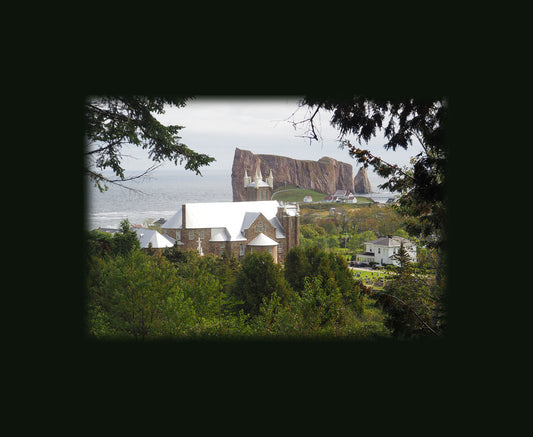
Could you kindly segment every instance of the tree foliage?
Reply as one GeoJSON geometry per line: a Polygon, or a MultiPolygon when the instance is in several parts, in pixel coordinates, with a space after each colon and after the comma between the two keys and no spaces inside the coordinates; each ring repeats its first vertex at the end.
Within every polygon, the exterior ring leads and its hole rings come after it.
{"type": "Polygon", "coordinates": [[[344,304],[351,307],[354,311],[358,312],[362,311],[362,303],[358,285],[354,279],[345,259],[340,255],[335,253],[323,251],[316,246],[313,246],[306,249],[302,249],[298,247],[293,248],[287,253],[284,272],[287,279],[293,290],[301,295],[305,291],[306,281],[318,278],[320,281],[330,285],[330,289],[337,289],[342,297],[344,304]]]}
{"type": "MultiPolygon", "coordinates": [[[[445,241],[444,229],[445,213],[445,169],[448,150],[445,139],[445,125],[447,110],[446,100],[442,98],[431,100],[413,98],[398,99],[371,98],[364,96],[356,96],[335,98],[320,96],[305,96],[301,103],[313,109],[324,109],[332,112],[331,124],[339,130],[342,147],[347,147],[349,154],[366,167],[371,165],[378,174],[388,180],[379,187],[402,193],[399,204],[401,213],[419,220],[412,220],[408,232],[413,235],[417,234],[422,237],[432,235],[437,236],[431,242],[442,246],[445,241]],[[369,151],[354,145],[345,136],[354,135],[360,145],[374,137],[378,131],[383,132],[386,141],[382,146],[387,150],[406,149],[415,140],[419,142],[424,150],[414,158],[412,171],[406,171],[398,166],[386,162],[369,151]]],[[[312,126],[314,114],[308,121],[312,126]]]]}
{"type": "MultiPolygon", "coordinates": [[[[185,162],[185,168],[200,174],[200,167],[207,165],[212,162],[214,158],[195,152],[180,141],[179,131],[185,126],[173,125],[165,126],[156,119],[154,114],[164,114],[166,105],[180,107],[184,107],[189,98],[176,97],[122,96],[96,96],[87,98],[85,105],[85,134],[87,143],[85,172],[101,191],[107,188],[106,183],[118,183],[132,178],[126,178],[122,164],[122,147],[127,144],[137,146],[148,151],[149,158],[156,163],[171,161],[176,165],[185,162]],[[110,169],[118,179],[112,179],[103,175],[102,170],[110,169]]],[[[156,168],[152,166],[147,172],[156,168]]]]}
{"type": "Polygon", "coordinates": [[[410,338],[431,335],[439,335],[438,321],[434,319],[435,309],[434,289],[437,285],[429,282],[428,278],[414,272],[409,255],[402,243],[398,252],[391,257],[399,262],[399,266],[391,268],[395,275],[387,281],[383,291],[376,293],[377,300],[386,313],[385,325],[392,331],[393,336],[400,338],[410,338]]]}
{"type": "Polygon", "coordinates": [[[242,301],[242,308],[246,313],[254,315],[258,313],[260,305],[265,297],[269,297],[272,293],[276,293],[283,305],[286,301],[289,293],[289,287],[279,264],[275,264],[271,255],[266,252],[247,254],[242,261],[241,268],[237,275],[234,283],[231,292],[237,299],[242,301]]]}
{"type": "MultiPolygon", "coordinates": [[[[179,252],[174,248],[166,249],[160,256],[137,248],[125,253],[94,253],[88,257],[88,299],[87,328],[90,337],[100,339],[128,339],[139,340],[220,337],[229,338],[254,338],[273,335],[291,338],[327,337],[336,336],[355,338],[364,338],[390,335],[384,324],[384,316],[363,309],[359,286],[348,277],[343,277],[345,266],[342,259],[319,251],[310,251],[301,258],[307,264],[310,255],[316,273],[310,265],[304,268],[307,276],[303,277],[297,291],[290,286],[280,265],[274,263],[269,253],[251,253],[240,264],[232,257],[200,256],[194,251],[179,252]]],[[[290,258],[296,259],[299,251],[295,249],[290,258]]]]}
{"type": "MultiPolygon", "coordinates": [[[[313,121],[320,108],[332,112],[330,123],[339,130],[341,148],[347,148],[350,155],[365,167],[372,166],[375,172],[388,180],[379,187],[401,193],[396,209],[406,219],[406,230],[409,234],[417,237],[428,247],[435,247],[438,251],[438,263],[436,271],[437,286],[433,290],[435,299],[442,301],[442,293],[445,283],[446,261],[445,253],[446,245],[446,162],[449,152],[445,134],[447,114],[447,101],[442,96],[434,99],[414,98],[379,98],[364,96],[335,97],[313,96],[305,96],[300,104],[309,107],[312,113],[310,118],[304,121],[310,124],[311,138],[318,139],[313,121]],[[385,140],[383,146],[385,150],[407,149],[414,141],[418,141],[424,150],[411,159],[411,168],[401,168],[397,165],[388,163],[361,146],[375,136],[378,131],[383,133],[385,140]],[[346,136],[354,135],[358,144],[353,144],[346,136]]],[[[439,307],[440,315],[436,318],[442,318],[445,310],[443,305],[439,307]]]]}
{"type": "Polygon", "coordinates": [[[121,222],[120,231],[112,235],[106,232],[95,230],[88,232],[88,251],[89,255],[100,256],[106,255],[126,254],[132,251],[140,248],[140,244],[135,232],[130,230],[130,222],[126,219],[121,222]]]}
{"type": "Polygon", "coordinates": [[[137,249],[125,254],[109,257],[93,259],[90,265],[88,278],[89,306],[88,328],[90,334],[96,337],[133,338],[137,340],[143,340],[147,338],[174,336],[180,334],[189,323],[193,315],[192,305],[187,299],[169,262],[163,258],[152,257],[137,249]]]}

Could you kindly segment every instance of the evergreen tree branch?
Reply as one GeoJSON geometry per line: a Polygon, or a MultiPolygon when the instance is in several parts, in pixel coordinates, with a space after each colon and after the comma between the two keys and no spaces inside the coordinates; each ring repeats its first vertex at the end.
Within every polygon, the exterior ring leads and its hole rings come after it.
{"type": "Polygon", "coordinates": [[[386,296],[390,297],[398,301],[408,308],[423,325],[432,333],[437,336],[439,336],[439,334],[426,323],[416,312],[411,306],[401,299],[389,293],[381,292],[372,290],[372,294],[386,296]]]}

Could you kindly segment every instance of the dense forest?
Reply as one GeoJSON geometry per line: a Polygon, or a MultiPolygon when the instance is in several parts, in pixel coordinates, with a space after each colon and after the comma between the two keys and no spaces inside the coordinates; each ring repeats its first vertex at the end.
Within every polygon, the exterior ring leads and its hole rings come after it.
{"type": "MultiPolygon", "coordinates": [[[[292,339],[341,338],[350,339],[407,338],[435,334],[436,328],[432,319],[431,276],[415,273],[414,265],[404,256],[401,267],[392,269],[381,287],[370,287],[349,268],[343,250],[331,246],[326,250],[321,247],[321,234],[333,239],[343,226],[332,220],[333,226],[302,225],[303,247],[295,247],[288,252],[284,265],[276,264],[269,253],[248,254],[240,263],[233,257],[208,255],[200,257],[196,251],[180,251],[177,246],[163,250],[140,249],[136,234],[130,231],[128,221],[121,223],[121,231],[112,235],[96,230],[88,232],[87,275],[87,331],[90,338],[147,340],[160,339],[238,339],[285,338],[292,339]],[[309,227],[313,227],[318,236],[310,235],[309,227]]],[[[360,234],[352,228],[353,239],[358,241],[360,234]]],[[[303,221],[313,222],[307,213],[303,221]]],[[[368,237],[370,230],[364,230],[361,235],[368,237]]]]}

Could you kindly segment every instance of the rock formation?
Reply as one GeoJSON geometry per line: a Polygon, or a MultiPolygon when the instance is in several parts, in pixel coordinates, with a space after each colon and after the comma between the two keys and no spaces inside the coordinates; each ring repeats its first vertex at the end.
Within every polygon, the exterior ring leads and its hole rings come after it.
{"type": "Polygon", "coordinates": [[[328,157],[323,157],[319,161],[301,160],[275,155],[260,154],[256,155],[249,151],[236,148],[233,162],[232,175],[233,201],[245,201],[244,176],[246,169],[249,174],[255,174],[255,170],[259,169],[263,175],[268,175],[272,169],[274,190],[287,184],[293,184],[302,188],[315,190],[322,193],[331,194],[338,190],[344,189],[353,192],[353,166],[328,157]]]}
{"type": "Polygon", "coordinates": [[[372,188],[365,168],[361,167],[358,172],[354,179],[354,193],[372,193],[372,188]]]}

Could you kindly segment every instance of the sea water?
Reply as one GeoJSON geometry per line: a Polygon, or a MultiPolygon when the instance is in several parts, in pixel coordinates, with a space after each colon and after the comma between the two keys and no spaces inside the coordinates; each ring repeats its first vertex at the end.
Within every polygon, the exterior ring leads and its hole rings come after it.
{"type": "Polygon", "coordinates": [[[149,177],[121,183],[127,188],[120,187],[112,184],[108,184],[108,190],[102,193],[89,181],[86,185],[86,229],[91,230],[99,227],[118,228],[122,220],[127,219],[133,224],[143,224],[163,218],[168,219],[180,210],[183,203],[206,202],[219,202],[232,201],[231,170],[216,170],[212,169],[202,170],[202,176],[198,176],[193,172],[180,169],[171,170],[165,169],[157,169],[149,177]]]}

